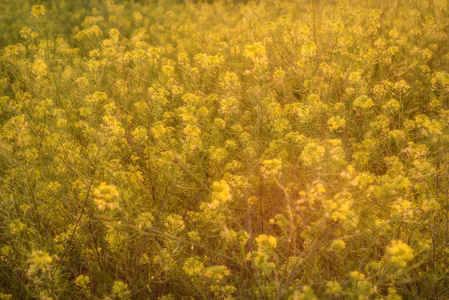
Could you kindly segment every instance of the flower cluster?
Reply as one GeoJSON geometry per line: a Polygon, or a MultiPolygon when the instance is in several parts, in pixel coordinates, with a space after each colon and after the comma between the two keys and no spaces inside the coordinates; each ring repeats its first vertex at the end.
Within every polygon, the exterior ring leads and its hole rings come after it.
{"type": "Polygon", "coordinates": [[[405,267],[409,261],[413,259],[414,255],[414,252],[412,248],[408,245],[399,240],[393,240],[390,246],[386,249],[386,254],[391,263],[397,265],[401,267],[405,267]]]}
{"type": "Polygon", "coordinates": [[[119,208],[119,193],[115,185],[107,185],[106,182],[102,182],[94,191],[94,201],[100,211],[104,211],[106,209],[114,210],[119,208]]]}
{"type": "Polygon", "coordinates": [[[1,298],[60,299],[255,299],[353,299],[446,298],[447,272],[449,157],[449,13],[446,1],[393,0],[389,1],[349,0],[319,1],[302,0],[152,1],[110,0],[77,0],[65,1],[47,0],[33,6],[19,1],[3,1],[0,17],[0,256],[1,298]]]}

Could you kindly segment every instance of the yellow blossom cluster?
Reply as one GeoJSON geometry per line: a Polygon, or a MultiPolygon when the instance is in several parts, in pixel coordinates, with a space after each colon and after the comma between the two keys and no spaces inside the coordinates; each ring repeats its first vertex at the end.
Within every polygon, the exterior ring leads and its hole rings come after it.
{"type": "Polygon", "coordinates": [[[153,1],[109,0],[33,1],[20,0],[1,3],[0,17],[0,299],[236,299],[437,299],[449,297],[447,269],[449,158],[449,14],[447,1],[401,0],[380,1],[360,0],[311,1],[307,0],[167,0],[153,1]]]}

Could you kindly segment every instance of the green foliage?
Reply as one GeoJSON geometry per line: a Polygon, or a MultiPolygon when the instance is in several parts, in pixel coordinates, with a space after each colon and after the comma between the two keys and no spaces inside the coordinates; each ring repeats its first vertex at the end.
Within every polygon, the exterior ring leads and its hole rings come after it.
{"type": "Polygon", "coordinates": [[[449,18],[446,1],[397,0],[393,1],[230,1],[47,1],[9,1],[1,5],[0,43],[0,299],[321,299],[426,299],[447,297],[449,290],[448,266],[449,192],[449,18]]]}

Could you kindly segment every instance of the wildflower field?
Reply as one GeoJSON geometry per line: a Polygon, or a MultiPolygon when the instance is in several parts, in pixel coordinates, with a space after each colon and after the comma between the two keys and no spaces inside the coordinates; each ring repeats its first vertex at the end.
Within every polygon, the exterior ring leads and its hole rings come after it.
{"type": "Polygon", "coordinates": [[[262,0],[258,1],[120,0],[13,0],[0,2],[0,299],[433,299],[449,299],[449,3],[445,0],[262,0]]]}

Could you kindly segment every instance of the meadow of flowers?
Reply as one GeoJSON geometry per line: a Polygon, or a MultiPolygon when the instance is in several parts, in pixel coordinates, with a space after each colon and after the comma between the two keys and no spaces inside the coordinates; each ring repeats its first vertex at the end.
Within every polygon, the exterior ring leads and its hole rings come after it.
{"type": "Polygon", "coordinates": [[[449,16],[447,0],[334,0],[186,1],[40,0],[3,1],[0,17],[0,299],[443,299],[449,297],[449,16]]]}

